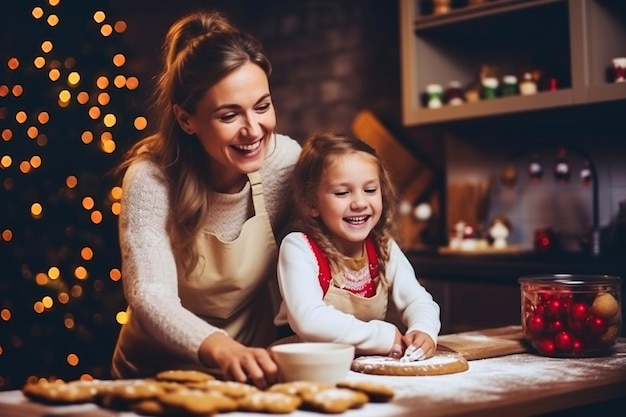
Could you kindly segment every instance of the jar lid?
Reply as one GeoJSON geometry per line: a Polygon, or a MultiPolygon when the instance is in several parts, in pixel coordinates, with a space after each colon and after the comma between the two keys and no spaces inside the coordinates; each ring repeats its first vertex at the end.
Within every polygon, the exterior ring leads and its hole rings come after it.
{"type": "Polygon", "coordinates": [[[558,285],[562,285],[582,287],[586,285],[596,285],[600,284],[605,285],[615,285],[620,283],[621,277],[613,275],[576,274],[547,274],[543,275],[531,275],[523,276],[518,279],[518,283],[523,284],[528,283],[537,284],[558,285]]]}

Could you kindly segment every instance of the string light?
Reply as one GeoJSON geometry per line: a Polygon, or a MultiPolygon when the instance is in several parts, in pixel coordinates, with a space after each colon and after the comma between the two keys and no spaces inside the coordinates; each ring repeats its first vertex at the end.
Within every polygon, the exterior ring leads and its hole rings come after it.
{"type": "Polygon", "coordinates": [[[134,92],[141,87],[140,80],[128,70],[130,55],[119,46],[128,26],[124,20],[110,15],[99,0],[64,5],[64,0],[22,0],[11,4],[12,19],[0,31],[3,39],[21,39],[25,42],[6,42],[0,70],[0,144],[0,167],[3,177],[0,187],[0,251],[2,266],[0,303],[0,390],[17,389],[28,381],[46,380],[56,382],[78,378],[87,380],[107,377],[108,361],[120,324],[126,321],[116,223],[121,210],[122,191],[118,179],[107,175],[120,159],[120,138],[131,140],[148,127],[148,120],[133,109],[134,92]],[[50,344],[51,337],[64,341],[60,344],[50,344]]]}

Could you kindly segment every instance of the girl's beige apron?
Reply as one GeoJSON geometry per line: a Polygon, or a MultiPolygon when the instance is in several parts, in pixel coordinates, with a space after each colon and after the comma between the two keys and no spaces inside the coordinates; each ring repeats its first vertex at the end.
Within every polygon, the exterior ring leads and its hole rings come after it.
{"type": "MultiPolygon", "coordinates": [[[[181,276],[179,267],[178,292],[183,306],[212,325],[224,330],[232,337],[244,345],[266,347],[276,339],[276,330],[272,322],[278,304],[276,274],[277,246],[264,201],[260,173],[249,173],[255,215],[246,221],[238,238],[231,242],[220,241],[215,235],[208,233],[201,234],[197,242],[202,259],[188,278],[181,276]]],[[[122,327],[113,357],[112,374],[118,378],[130,378],[151,376],[164,369],[197,369],[201,367],[197,361],[191,361],[147,335],[128,307],[128,322],[122,327]]],[[[218,370],[210,369],[212,373],[218,370]]]]}
{"type": "MultiPolygon", "coordinates": [[[[361,321],[380,320],[384,320],[387,314],[388,302],[388,284],[382,273],[379,276],[376,292],[372,297],[366,298],[355,294],[347,290],[342,289],[345,283],[345,279],[342,273],[337,274],[333,273],[328,290],[323,298],[325,303],[344,313],[351,314],[361,321]]],[[[304,340],[295,334],[278,340],[274,344],[301,342],[304,340]]]]}

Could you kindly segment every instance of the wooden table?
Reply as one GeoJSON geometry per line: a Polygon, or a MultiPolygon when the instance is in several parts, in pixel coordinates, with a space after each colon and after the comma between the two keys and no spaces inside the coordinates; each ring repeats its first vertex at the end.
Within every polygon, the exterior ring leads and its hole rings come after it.
{"type": "MultiPolygon", "coordinates": [[[[403,377],[372,376],[350,372],[347,378],[351,380],[373,380],[388,384],[396,390],[396,396],[392,402],[383,404],[368,404],[362,408],[344,413],[343,417],[385,417],[484,416],[526,416],[552,412],[615,399],[626,405],[626,338],[619,338],[612,356],[598,358],[574,359],[547,358],[525,353],[471,361],[469,371],[456,374],[435,376],[403,377]]],[[[20,391],[0,391],[0,415],[7,417],[79,416],[92,417],[114,416],[125,417],[137,416],[133,413],[119,413],[99,408],[92,404],[53,407],[30,402],[23,397],[20,391]]],[[[235,412],[223,415],[230,417],[255,417],[263,414],[235,412]]],[[[315,412],[298,411],[289,415],[293,417],[321,416],[315,412]]]]}

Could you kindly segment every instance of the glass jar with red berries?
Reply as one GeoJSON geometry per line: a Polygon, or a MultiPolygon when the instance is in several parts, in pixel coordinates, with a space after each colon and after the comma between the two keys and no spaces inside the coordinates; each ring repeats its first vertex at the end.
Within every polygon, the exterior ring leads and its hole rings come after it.
{"type": "Polygon", "coordinates": [[[621,302],[620,293],[621,277],[606,275],[583,275],[557,274],[547,275],[524,276],[518,279],[521,289],[521,320],[525,337],[535,352],[545,356],[556,357],[588,357],[609,354],[620,332],[621,326],[621,302]]]}

